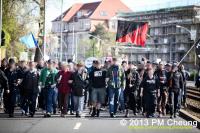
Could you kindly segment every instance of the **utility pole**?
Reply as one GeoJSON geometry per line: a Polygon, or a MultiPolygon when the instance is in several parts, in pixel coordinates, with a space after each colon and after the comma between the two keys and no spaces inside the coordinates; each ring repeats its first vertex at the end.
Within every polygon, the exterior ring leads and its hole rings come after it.
{"type": "Polygon", "coordinates": [[[34,0],[39,6],[40,10],[40,14],[39,25],[38,40],[38,44],[40,48],[40,49],[38,48],[36,48],[35,57],[34,61],[36,61],[36,62],[42,59],[43,58],[41,53],[40,50],[41,49],[44,48],[44,39],[45,35],[44,37],[45,33],[45,6],[46,0],[40,0],[40,2],[39,2],[35,0],[34,0]]]}
{"type": "Polygon", "coordinates": [[[60,23],[61,21],[60,28],[60,60],[62,63],[63,57],[63,44],[62,46],[63,40],[63,34],[62,36],[63,30],[63,20],[62,22],[63,16],[63,0],[61,0],[61,12],[60,23]]]}
{"type": "MultiPolygon", "coordinates": [[[[2,7],[3,7],[2,4],[3,6],[2,0],[0,0],[0,44],[1,44],[1,41],[2,37],[1,39],[2,29],[2,10],[3,12],[2,7]]],[[[2,53],[0,52],[0,59],[1,61],[1,57],[2,53]]],[[[0,46],[0,50],[2,50],[1,49],[1,45],[0,46]]]]}

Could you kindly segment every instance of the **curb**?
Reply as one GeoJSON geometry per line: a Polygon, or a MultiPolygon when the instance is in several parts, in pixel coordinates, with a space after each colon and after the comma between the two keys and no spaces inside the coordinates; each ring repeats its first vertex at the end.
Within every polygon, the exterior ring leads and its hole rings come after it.
{"type": "Polygon", "coordinates": [[[186,120],[191,121],[197,121],[197,128],[200,129],[200,119],[192,115],[186,111],[182,109],[179,111],[179,116],[186,120]]]}

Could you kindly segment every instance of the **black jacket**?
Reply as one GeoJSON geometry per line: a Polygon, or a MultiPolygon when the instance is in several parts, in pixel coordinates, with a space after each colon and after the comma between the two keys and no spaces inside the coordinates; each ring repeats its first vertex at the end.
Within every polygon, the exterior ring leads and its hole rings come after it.
{"type": "Polygon", "coordinates": [[[8,68],[5,70],[5,74],[8,80],[9,88],[10,92],[11,91],[15,90],[18,86],[16,84],[18,80],[18,76],[17,71],[16,69],[12,71],[10,71],[10,68],[8,68]]]}
{"type": "Polygon", "coordinates": [[[74,96],[84,96],[84,94],[87,84],[86,79],[84,79],[82,78],[82,74],[80,74],[77,72],[75,72],[72,76],[73,84],[72,82],[73,85],[72,90],[72,94],[73,92],[74,96]]]}
{"type": "Polygon", "coordinates": [[[168,83],[169,85],[169,89],[172,91],[178,92],[180,89],[183,89],[183,85],[184,85],[182,74],[180,72],[176,71],[177,72],[171,72],[170,75],[168,83]]]}
{"type": "Polygon", "coordinates": [[[36,69],[32,71],[30,71],[30,70],[25,73],[23,85],[23,90],[24,94],[27,94],[34,93],[34,94],[39,92],[38,87],[39,74],[38,73],[36,69]]]}
{"type": "Polygon", "coordinates": [[[125,70],[126,82],[126,86],[125,90],[127,91],[131,91],[131,92],[135,91],[139,89],[139,86],[141,81],[139,73],[135,70],[129,69],[126,71],[125,70]]]}
{"type": "Polygon", "coordinates": [[[159,82],[158,78],[154,75],[152,79],[148,77],[150,76],[146,75],[146,77],[142,80],[141,85],[142,88],[143,86],[143,93],[146,94],[156,94],[158,92],[159,86],[159,82]]]}

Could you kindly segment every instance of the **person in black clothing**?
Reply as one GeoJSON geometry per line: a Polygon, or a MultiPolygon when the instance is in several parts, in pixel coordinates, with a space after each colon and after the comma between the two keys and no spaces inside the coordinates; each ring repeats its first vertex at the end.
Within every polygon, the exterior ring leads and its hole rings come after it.
{"type": "Polygon", "coordinates": [[[24,81],[23,89],[24,93],[25,104],[24,105],[26,109],[26,111],[29,107],[29,111],[30,117],[33,117],[35,113],[36,101],[38,94],[39,90],[38,89],[38,83],[39,75],[36,68],[35,67],[35,63],[33,62],[29,62],[29,69],[25,74],[23,82],[24,81]]]}
{"type": "Polygon", "coordinates": [[[129,113],[129,109],[133,110],[134,115],[136,115],[137,103],[137,99],[140,82],[140,76],[138,72],[136,70],[136,66],[133,62],[129,62],[129,69],[125,72],[126,78],[126,86],[124,91],[125,99],[125,104],[126,112],[125,117],[128,117],[129,113]]]}
{"type": "Polygon", "coordinates": [[[14,109],[16,101],[16,96],[19,83],[18,76],[16,68],[14,59],[10,59],[9,62],[9,67],[5,70],[5,74],[8,80],[9,87],[9,91],[11,92],[7,93],[3,93],[6,95],[4,95],[5,99],[5,107],[8,112],[9,116],[10,117],[14,117],[14,109]]]}
{"type": "Polygon", "coordinates": [[[181,64],[179,67],[179,71],[182,75],[183,79],[183,88],[181,96],[180,95],[181,101],[180,99],[181,102],[179,106],[181,106],[181,104],[185,107],[187,107],[186,100],[186,94],[187,90],[186,83],[188,79],[190,74],[189,73],[189,72],[184,69],[184,65],[181,64]]]}
{"type": "Polygon", "coordinates": [[[145,102],[146,116],[147,118],[151,117],[155,117],[156,108],[157,104],[157,98],[159,95],[159,88],[158,90],[159,86],[158,87],[159,83],[159,82],[157,78],[154,74],[153,68],[148,67],[150,68],[148,69],[146,77],[144,78],[143,79],[141,83],[142,90],[141,94],[144,98],[145,96],[145,102]]]}
{"type": "Polygon", "coordinates": [[[167,101],[167,80],[166,69],[165,71],[163,62],[159,62],[158,70],[154,73],[158,78],[159,82],[160,96],[158,98],[158,107],[159,117],[161,117],[161,115],[165,116],[166,114],[166,109],[165,109],[167,101]]]}
{"type": "Polygon", "coordinates": [[[84,64],[81,62],[77,64],[77,70],[72,76],[72,80],[73,80],[72,84],[73,84],[72,90],[74,103],[74,109],[76,112],[76,117],[80,117],[81,112],[82,114],[84,103],[84,95],[85,89],[87,85],[87,73],[85,73],[85,71],[84,64]]]}
{"type": "MultiPolygon", "coordinates": [[[[137,108],[139,113],[143,111],[144,107],[143,109],[144,102],[143,97],[140,96],[141,92],[141,85],[139,85],[138,96],[138,104],[137,108]]],[[[142,82],[144,72],[145,70],[144,63],[143,65],[140,61],[138,64],[137,72],[139,73],[140,79],[142,82]]]]}
{"type": "Polygon", "coordinates": [[[27,65],[25,61],[20,61],[19,64],[19,66],[17,70],[18,78],[20,80],[19,89],[17,92],[17,96],[19,101],[17,101],[18,105],[19,103],[22,110],[22,115],[26,115],[28,114],[27,110],[28,111],[25,106],[27,100],[24,95],[25,92],[23,91],[25,90],[24,87],[24,83],[26,82],[24,82],[26,71],[27,73],[27,65]]]}
{"type": "Polygon", "coordinates": [[[91,116],[94,117],[96,115],[98,117],[99,117],[101,104],[103,104],[105,101],[106,85],[106,71],[102,69],[101,70],[101,65],[99,61],[96,61],[95,64],[96,67],[90,72],[89,77],[90,81],[89,79],[92,88],[92,92],[91,93],[92,97],[93,109],[91,116]]]}
{"type": "Polygon", "coordinates": [[[183,88],[183,78],[181,73],[179,72],[178,71],[178,67],[176,63],[174,63],[172,67],[172,72],[171,70],[170,76],[168,80],[169,92],[169,98],[170,114],[170,118],[174,118],[172,117],[176,118],[176,114],[178,111],[178,105],[179,101],[180,89],[182,90],[183,88]]]}

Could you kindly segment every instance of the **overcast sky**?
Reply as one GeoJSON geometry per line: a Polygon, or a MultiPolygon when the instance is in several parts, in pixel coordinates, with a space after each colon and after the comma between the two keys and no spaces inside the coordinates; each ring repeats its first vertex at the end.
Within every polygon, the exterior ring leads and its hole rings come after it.
{"type": "MultiPolygon", "coordinates": [[[[131,9],[134,11],[140,11],[153,9],[165,7],[169,7],[175,5],[185,5],[193,3],[191,2],[195,3],[200,2],[200,0],[120,0],[123,2],[131,9]]],[[[47,4],[46,15],[46,20],[47,28],[50,29],[51,27],[51,21],[61,14],[61,0],[45,0],[47,1],[46,6],[47,4]]],[[[67,9],[75,3],[83,3],[99,1],[101,0],[63,0],[63,11],[67,10],[67,9]]],[[[116,0],[112,0],[114,1],[116,0]]]]}

